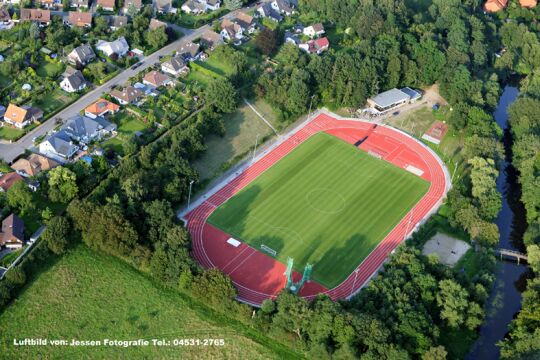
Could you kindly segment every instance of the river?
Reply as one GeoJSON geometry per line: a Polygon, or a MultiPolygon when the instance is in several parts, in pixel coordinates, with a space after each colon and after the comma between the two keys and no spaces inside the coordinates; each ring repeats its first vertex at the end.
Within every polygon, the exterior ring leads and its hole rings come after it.
{"type": "MultiPolygon", "coordinates": [[[[497,265],[495,282],[486,306],[486,320],[480,330],[480,336],[465,359],[470,360],[488,360],[500,358],[500,352],[496,344],[503,339],[508,331],[508,326],[521,307],[521,293],[525,288],[528,272],[526,266],[506,261],[499,261],[497,265]]],[[[497,181],[497,189],[502,195],[502,208],[498,215],[496,220],[500,233],[499,247],[523,252],[523,234],[526,228],[525,210],[519,200],[521,195],[517,179],[516,171],[511,162],[512,155],[511,151],[512,139],[508,126],[508,119],[507,108],[515,101],[519,94],[517,87],[506,86],[494,114],[495,119],[504,132],[504,139],[506,156],[497,181]]]]}

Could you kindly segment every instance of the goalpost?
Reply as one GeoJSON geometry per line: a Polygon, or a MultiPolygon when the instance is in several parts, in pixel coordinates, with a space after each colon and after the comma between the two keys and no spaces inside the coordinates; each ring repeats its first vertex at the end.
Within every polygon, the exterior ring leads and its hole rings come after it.
{"type": "Polygon", "coordinates": [[[263,244],[261,244],[261,249],[274,257],[278,256],[277,255],[277,251],[263,244]]]}

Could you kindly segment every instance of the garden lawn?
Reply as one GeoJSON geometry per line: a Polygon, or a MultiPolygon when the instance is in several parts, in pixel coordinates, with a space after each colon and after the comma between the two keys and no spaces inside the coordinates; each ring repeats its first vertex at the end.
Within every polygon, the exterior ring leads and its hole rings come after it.
{"type": "Polygon", "coordinates": [[[285,264],[289,257],[294,259],[295,269],[301,273],[307,263],[314,264],[312,279],[329,288],[337,286],[358,266],[427,192],[429,185],[427,181],[389,163],[373,157],[351,145],[326,133],[318,133],[307,140],[217,209],[209,218],[209,223],[260,250],[262,244],[278,252],[276,259],[285,264]]]}
{"type": "Polygon", "coordinates": [[[40,77],[47,78],[55,78],[61,74],[64,69],[64,64],[59,62],[55,63],[47,61],[43,61],[41,65],[37,68],[36,72],[40,77]]]}
{"type": "Polygon", "coordinates": [[[117,137],[114,137],[102,143],[103,148],[106,149],[110,149],[121,156],[125,155],[124,154],[124,150],[123,144],[124,146],[124,141],[123,141],[117,137]]]}
{"type": "Polygon", "coordinates": [[[63,92],[59,87],[52,92],[42,95],[33,105],[43,110],[45,117],[60,110],[74,100],[74,98],[71,98],[68,94],[63,92]]]}
{"type": "Polygon", "coordinates": [[[123,111],[116,116],[114,120],[118,126],[117,131],[124,139],[128,140],[138,131],[142,132],[147,129],[149,125],[145,123],[134,115],[130,114],[126,111],[123,111]]]}
{"type": "Polygon", "coordinates": [[[8,126],[3,126],[1,127],[0,128],[0,139],[9,140],[15,141],[16,140],[24,134],[24,130],[20,129],[13,128],[8,126]]]}
{"type": "Polygon", "coordinates": [[[214,135],[208,136],[205,140],[207,149],[199,159],[194,164],[195,169],[198,171],[202,180],[210,179],[220,171],[225,169],[253,149],[257,135],[259,133],[259,143],[266,136],[272,133],[271,129],[245,104],[232,113],[224,115],[223,119],[226,131],[223,137],[214,135]]]}
{"type": "Polygon", "coordinates": [[[247,359],[266,358],[289,358],[291,354],[288,349],[268,339],[254,330],[248,329],[174,291],[155,286],[152,280],[116,258],[95,252],[83,245],[79,245],[38,275],[24,290],[17,299],[0,314],[0,334],[1,358],[52,359],[142,359],[243,358],[247,359]],[[169,340],[186,338],[201,339],[224,339],[225,346],[134,346],[128,347],[98,346],[94,347],[74,346],[13,346],[13,338],[29,338],[93,340],[114,339],[122,340],[151,339],[162,339],[169,340]]]}

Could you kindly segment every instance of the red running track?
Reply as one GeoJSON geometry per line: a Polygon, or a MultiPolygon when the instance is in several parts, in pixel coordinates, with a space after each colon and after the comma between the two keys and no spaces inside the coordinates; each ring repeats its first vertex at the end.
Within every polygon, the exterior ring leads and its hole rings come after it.
{"type": "MultiPolygon", "coordinates": [[[[230,276],[238,290],[238,300],[259,306],[263,300],[276,297],[286,284],[284,274],[286,266],[273,258],[244,243],[236,248],[226,243],[229,235],[207,223],[207,219],[214,210],[315,133],[325,131],[352,144],[368,135],[359,148],[400,167],[410,169],[431,183],[428,192],[405,216],[400,222],[339,286],[329,290],[314,281],[307,282],[301,290],[300,295],[309,299],[320,293],[325,293],[333,299],[346,298],[356,293],[380,267],[389,254],[411,233],[420,222],[440,205],[449,187],[449,180],[441,161],[426,146],[409,136],[395,129],[358,120],[340,120],[325,114],[321,114],[261,158],[187,214],[188,229],[192,237],[194,258],[205,268],[217,267],[230,276]]],[[[301,278],[301,274],[294,272],[293,277],[296,282],[301,278]]]]}

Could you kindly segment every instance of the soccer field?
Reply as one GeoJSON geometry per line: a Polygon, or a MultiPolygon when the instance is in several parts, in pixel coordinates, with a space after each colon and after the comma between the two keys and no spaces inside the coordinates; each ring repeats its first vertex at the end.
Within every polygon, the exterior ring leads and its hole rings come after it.
{"type": "Polygon", "coordinates": [[[347,143],[327,133],[318,133],[307,140],[213,212],[207,222],[260,251],[262,244],[277,251],[276,259],[285,264],[288,257],[294,258],[294,269],[302,273],[307,262],[313,264],[312,279],[329,288],[337,286],[354,270],[400,221],[428,190],[429,185],[427,181],[389,163],[375,158],[347,143]]]}

